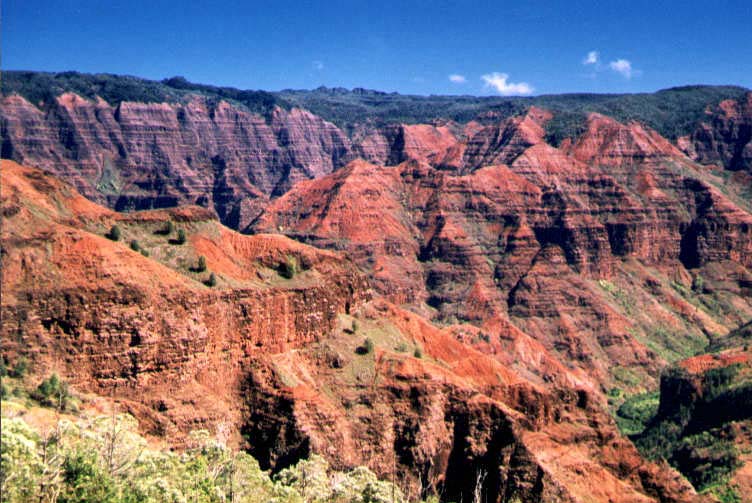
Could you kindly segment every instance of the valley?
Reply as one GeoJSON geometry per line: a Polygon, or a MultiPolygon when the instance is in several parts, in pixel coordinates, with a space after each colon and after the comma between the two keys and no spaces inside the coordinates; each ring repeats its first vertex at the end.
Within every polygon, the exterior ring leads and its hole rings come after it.
{"type": "Polygon", "coordinates": [[[0,115],[2,146],[2,357],[8,369],[26,360],[33,371],[12,386],[31,389],[54,372],[90,403],[107,399],[136,420],[139,435],[179,450],[190,448],[192,431],[220,432],[232,452],[245,451],[274,474],[318,455],[338,473],[364,466],[382,481],[392,481],[407,501],[442,501],[551,502],[735,501],[752,492],[748,328],[752,313],[752,93],[741,88],[697,86],[641,95],[566,95],[529,98],[413,97],[364,90],[240,91],[170,79],[160,82],[107,75],[6,73],[0,115]]]}

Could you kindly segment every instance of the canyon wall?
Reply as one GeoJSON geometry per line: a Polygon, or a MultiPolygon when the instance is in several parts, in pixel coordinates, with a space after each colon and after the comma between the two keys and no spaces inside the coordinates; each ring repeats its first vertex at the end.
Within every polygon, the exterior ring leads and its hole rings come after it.
{"type": "Polygon", "coordinates": [[[55,371],[88,401],[92,394],[108,397],[136,416],[146,434],[164,437],[177,447],[191,430],[223,431],[258,458],[263,468],[280,469],[314,452],[325,455],[336,468],[368,465],[382,477],[394,479],[412,499],[439,493],[454,500],[468,500],[477,489],[487,501],[604,502],[698,502],[696,493],[667,466],[644,462],[630,443],[618,435],[612,420],[599,408],[596,395],[542,350],[535,361],[550,374],[547,387],[521,376],[502,362],[517,349],[494,357],[460,340],[455,330],[439,329],[416,315],[373,296],[365,279],[344,257],[273,235],[244,236],[220,226],[207,210],[195,207],[118,214],[86,200],[69,186],[42,172],[2,161],[3,357],[10,362],[27,357],[36,379],[55,371]],[[202,282],[207,273],[193,266],[199,253],[219,279],[213,287],[202,282]],[[177,242],[163,231],[168,220],[187,233],[186,243],[177,242]],[[123,229],[121,241],[102,237],[113,224],[123,229]],[[136,238],[148,257],[126,244],[136,238]],[[373,340],[371,350],[362,351],[363,337],[373,340]],[[292,264],[292,275],[282,264],[292,264]],[[411,355],[402,346],[417,349],[411,355]]]}

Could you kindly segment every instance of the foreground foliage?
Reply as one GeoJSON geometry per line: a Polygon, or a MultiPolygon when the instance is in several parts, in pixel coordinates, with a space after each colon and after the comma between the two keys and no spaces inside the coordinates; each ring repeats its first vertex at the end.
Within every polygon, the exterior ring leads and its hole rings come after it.
{"type": "Polygon", "coordinates": [[[3,402],[3,410],[8,412],[2,423],[1,499],[3,503],[18,503],[30,501],[68,503],[81,502],[131,503],[184,502],[289,503],[338,502],[343,503],[384,503],[394,501],[404,501],[398,488],[378,479],[375,474],[365,467],[359,467],[347,472],[334,472],[323,458],[314,456],[282,471],[275,477],[260,469],[258,462],[247,453],[230,449],[203,430],[191,435],[189,448],[183,454],[152,448],[137,431],[137,422],[132,416],[121,414],[73,420],[59,419],[48,431],[38,431],[23,419],[24,407],[12,402],[3,402]]]}

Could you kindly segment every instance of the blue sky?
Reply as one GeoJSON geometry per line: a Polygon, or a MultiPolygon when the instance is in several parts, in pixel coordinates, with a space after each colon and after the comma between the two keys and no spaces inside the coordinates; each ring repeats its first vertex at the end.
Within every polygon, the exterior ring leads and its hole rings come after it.
{"type": "Polygon", "coordinates": [[[570,92],[640,92],[687,84],[732,84],[752,87],[752,0],[722,1],[615,0],[551,2],[461,1],[288,1],[46,0],[2,0],[2,68],[59,71],[70,70],[127,74],[156,79],[181,75],[192,81],[251,89],[277,90],[286,88],[359,87],[416,94],[540,94],[570,92]]]}

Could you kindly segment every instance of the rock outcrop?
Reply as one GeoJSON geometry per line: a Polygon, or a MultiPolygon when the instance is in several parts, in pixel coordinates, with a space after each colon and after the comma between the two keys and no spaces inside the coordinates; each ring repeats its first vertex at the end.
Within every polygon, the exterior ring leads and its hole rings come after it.
{"type": "Polygon", "coordinates": [[[2,161],[3,198],[3,351],[7,354],[26,354],[39,369],[53,369],[71,378],[74,384],[104,395],[114,394],[149,406],[149,416],[159,409],[164,425],[181,430],[225,420],[237,423],[238,406],[232,404],[243,374],[240,364],[256,354],[301,347],[330,332],[338,317],[369,297],[366,280],[351,266],[333,253],[319,251],[277,236],[243,236],[221,227],[208,211],[199,208],[158,213],[117,214],[87,201],[68,187],[40,172],[2,161]],[[120,226],[126,239],[134,238],[156,260],[102,236],[112,223],[120,226]],[[190,232],[190,244],[181,245],[158,233],[168,219],[190,232]],[[234,288],[210,288],[201,283],[209,273],[192,272],[198,255],[202,255],[221,283],[234,288]],[[279,266],[291,258],[303,271],[292,280],[276,279],[279,266]]]}
{"type": "Polygon", "coordinates": [[[752,93],[748,93],[743,100],[725,100],[716,107],[710,108],[706,113],[706,120],[702,121],[691,135],[680,138],[677,143],[692,159],[704,164],[716,164],[732,171],[752,171],[752,93]]]}

